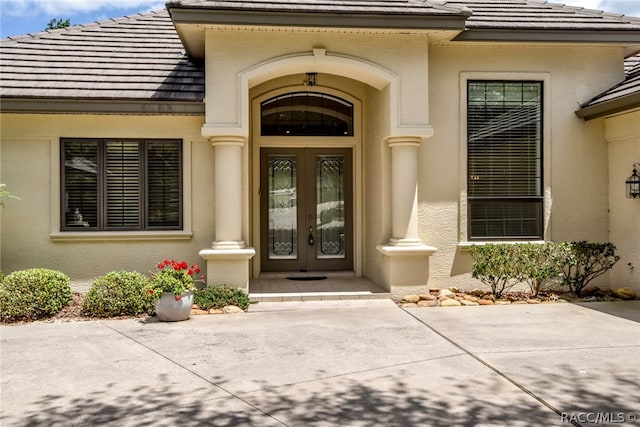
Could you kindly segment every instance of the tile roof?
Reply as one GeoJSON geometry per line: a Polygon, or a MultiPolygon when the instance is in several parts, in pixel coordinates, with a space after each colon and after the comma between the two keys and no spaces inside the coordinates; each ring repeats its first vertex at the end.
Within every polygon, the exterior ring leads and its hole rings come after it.
{"type": "Polygon", "coordinates": [[[546,30],[596,30],[600,31],[611,30],[640,30],[640,18],[630,17],[623,15],[544,1],[532,0],[452,0],[443,2],[449,6],[464,6],[472,10],[472,14],[466,24],[467,29],[472,30],[476,29],[527,30],[537,29],[546,30]]]}
{"type": "Polygon", "coordinates": [[[456,14],[467,13],[459,6],[449,6],[440,1],[388,0],[170,0],[167,4],[168,8],[177,7],[200,9],[249,11],[268,12],[293,12],[347,14],[364,14],[371,15],[375,14],[394,15],[402,14],[415,15],[456,14]]]}
{"type": "Polygon", "coordinates": [[[4,39],[0,42],[0,94],[1,98],[22,97],[49,98],[133,99],[202,102],[204,94],[204,67],[189,60],[166,10],[76,26],[4,39]]]}
{"type": "MultiPolygon", "coordinates": [[[[84,100],[85,104],[65,107],[80,110],[101,100],[165,103],[158,108],[186,103],[191,112],[203,113],[204,87],[204,65],[188,58],[169,11],[163,10],[5,39],[0,42],[0,103],[3,111],[11,111],[8,100],[84,100]]],[[[640,19],[533,0],[458,0],[442,1],[420,0],[174,0],[166,4],[168,8],[227,10],[233,9],[254,14],[259,19],[266,11],[286,14],[292,11],[331,17],[343,16],[377,15],[426,17],[443,16],[466,21],[466,35],[475,31],[520,31],[524,34],[537,31],[569,31],[578,38],[591,31],[598,34],[622,33],[634,43],[640,44],[640,19]]],[[[632,80],[625,80],[618,91],[637,88],[632,80]]]]}
{"type": "Polygon", "coordinates": [[[468,30],[489,29],[529,30],[533,29],[554,30],[613,30],[617,31],[632,30],[640,31],[640,19],[617,14],[537,0],[370,0],[172,0],[167,3],[168,8],[176,8],[227,11],[264,12],[294,12],[340,14],[430,15],[449,14],[471,14],[465,25],[468,30]]]}
{"type": "Polygon", "coordinates": [[[623,81],[581,105],[581,109],[576,112],[577,115],[587,120],[605,116],[623,111],[640,108],[640,54],[625,59],[625,78],[623,81]]]}

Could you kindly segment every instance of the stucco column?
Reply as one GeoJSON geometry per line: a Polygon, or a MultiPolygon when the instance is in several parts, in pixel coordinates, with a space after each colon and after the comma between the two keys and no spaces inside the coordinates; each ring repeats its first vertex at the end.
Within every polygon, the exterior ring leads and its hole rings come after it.
{"type": "Polygon", "coordinates": [[[215,249],[222,249],[243,248],[245,245],[242,237],[242,149],[245,144],[245,138],[240,136],[218,136],[210,138],[210,141],[215,150],[215,240],[211,246],[215,249]]]}
{"type": "Polygon", "coordinates": [[[207,286],[213,286],[225,284],[241,288],[249,292],[249,259],[255,255],[255,248],[246,247],[242,237],[242,210],[243,204],[242,185],[243,157],[242,153],[247,139],[242,136],[214,136],[209,139],[215,151],[214,175],[215,181],[215,237],[211,248],[204,249],[199,252],[200,256],[207,260],[207,286]]]}
{"type": "Polygon", "coordinates": [[[417,207],[418,173],[418,151],[421,141],[421,137],[388,137],[387,142],[391,150],[391,213],[392,229],[389,244],[397,246],[413,246],[421,244],[418,234],[417,207]]]}
{"type": "Polygon", "coordinates": [[[381,262],[383,275],[381,284],[394,294],[400,295],[405,294],[408,290],[423,291],[427,283],[429,274],[429,257],[436,252],[437,248],[423,244],[418,235],[418,152],[423,137],[417,136],[393,136],[386,139],[391,151],[391,237],[386,245],[380,245],[376,248],[381,255],[381,262]]]}

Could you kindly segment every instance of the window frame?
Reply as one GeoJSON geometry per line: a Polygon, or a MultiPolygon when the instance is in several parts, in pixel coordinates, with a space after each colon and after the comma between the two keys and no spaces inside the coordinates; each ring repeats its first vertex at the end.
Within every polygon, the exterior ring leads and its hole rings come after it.
{"type": "MultiPolygon", "coordinates": [[[[278,94],[262,100],[259,107],[260,113],[260,122],[259,132],[261,137],[279,137],[289,138],[312,137],[349,138],[354,137],[355,127],[355,107],[354,103],[345,98],[321,91],[306,90],[304,91],[294,91],[278,94]],[[281,106],[276,108],[283,108],[290,107],[290,112],[294,113],[303,114],[307,120],[307,115],[313,112],[313,108],[305,109],[295,109],[293,102],[299,98],[303,98],[307,103],[304,107],[313,107],[307,102],[311,99],[320,100],[321,104],[326,101],[345,105],[350,111],[348,121],[345,122],[348,130],[343,133],[334,133],[318,131],[303,132],[297,131],[286,131],[281,133],[275,132],[266,132],[268,124],[265,118],[265,111],[269,110],[271,104],[290,99],[292,102],[292,106],[281,106]]],[[[301,125],[296,123],[295,119],[290,122],[285,121],[281,124],[269,125],[279,128],[290,126],[294,128],[301,125]]],[[[305,124],[311,124],[306,121],[305,124]]],[[[338,110],[330,110],[336,112],[338,110]]]]}
{"type": "Polygon", "coordinates": [[[184,179],[185,175],[184,140],[176,138],[101,138],[61,137],[59,147],[60,158],[59,171],[60,188],[59,203],[59,231],[67,233],[111,233],[184,231],[185,221],[185,215],[184,208],[185,204],[184,179]],[[105,178],[107,165],[106,147],[109,142],[138,142],[138,152],[140,156],[140,175],[138,180],[139,196],[139,212],[140,226],[135,227],[127,226],[120,227],[108,226],[106,217],[108,204],[106,188],[107,184],[105,178]],[[97,225],[93,227],[76,227],[67,225],[65,211],[66,207],[65,196],[66,192],[65,153],[66,144],[80,141],[97,143],[97,166],[98,170],[97,187],[97,225]],[[148,151],[149,143],[163,143],[178,144],[178,198],[178,224],[170,226],[149,226],[148,175],[148,151]]]}
{"type": "MultiPolygon", "coordinates": [[[[459,74],[459,91],[460,107],[459,124],[460,132],[459,136],[460,146],[459,156],[460,160],[459,177],[460,192],[459,205],[459,247],[464,250],[474,244],[485,242],[516,242],[520,241],[541,242],[547,240],[551,233],[550,216],[551,196],[550,153],[551,135],[550,120],[552,108],[550,95],[551,89],[551,74],[546,72],[472,72],[466,71],[459,74]],[[468,84],[472,81],[501,82],[540,82],[542,87],[541,100],[541,131],[540,156],[541,160],[540,171],[540,194],[534,197],[528,196],[509,196],[504,200],[529,200],[533,199],[541,201],[539,216],[541,222],[538,236],[519,236],[471,237],[470,199],[468,184],[469,175],[468,140],[468,84]]],[[[500,197],[488,197],[496,200],[500,197]]]]}

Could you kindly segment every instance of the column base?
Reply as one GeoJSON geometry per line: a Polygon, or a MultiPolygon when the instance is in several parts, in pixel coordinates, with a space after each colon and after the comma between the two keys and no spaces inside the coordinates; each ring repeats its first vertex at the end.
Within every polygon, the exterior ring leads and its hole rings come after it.
{"type": "Polygon", "coordinates": [[[429,257],[437,251],[435,247],[423,245],[391,245],[377,245],[377,249],[382,255],[383,279],[382,285],[394,295],[403,295],[409,292],[413,292],[417,289],[426,288],[429,275],[429,257]]]}
{"type": "Polygon", "coordinates": [[[242,249],[246,247],[245,242],[243,241],[214,241],[212,244],[212,248],[215,249],[221,250],[234,249],[242,249]]]}
{"type": "Polygon", "coordinates": [[[416,238],[390,238],[388,244],[390,246],[404,246],[419,247],[423,247],[422,242],[420,239],[416,238]]]}
{"type": "Polygon", "coordinates": [[[240,288],[249,293],[249,261],[255,254],[255,248],[243,248],[227,248],[223,249],[215,248],[208,248],[200,251],[199,255],[207,261],[207,269],[206,282],[207,286],[223,285],[227,285],[240,288]]]}

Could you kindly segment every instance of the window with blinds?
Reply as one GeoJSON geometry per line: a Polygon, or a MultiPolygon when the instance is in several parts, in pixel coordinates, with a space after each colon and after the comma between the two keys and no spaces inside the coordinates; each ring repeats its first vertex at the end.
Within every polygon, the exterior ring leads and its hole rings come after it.
{"type": "Polygon", "coordinates": [[[62,178],[62,230],[72,231],[182,229],[182,156],[182,143],[178,140],[126,140],[104,139],[61,139],[62,178]]]}
{"type": "Polygon", "coordinates": [[[467,92],[468,208],[468,227],[470,239],[541,239],[543,234],[542,159],[542,97],[543,89],[542,82],[532,81],[467,81],[467,92]]]}

